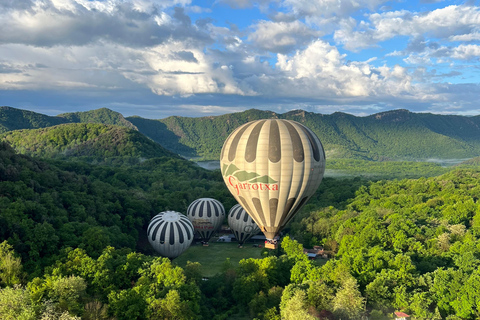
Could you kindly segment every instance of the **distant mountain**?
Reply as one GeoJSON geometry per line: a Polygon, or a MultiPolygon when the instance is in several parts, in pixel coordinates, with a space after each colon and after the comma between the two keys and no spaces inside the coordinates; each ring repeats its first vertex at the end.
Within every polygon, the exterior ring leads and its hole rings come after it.
{"type": "Polygon", "coordinates": [[[22,129],[30,129],[47,127],[69,122],[67,119],[56,117],[49,116],[34,112],[5,106],[1,106],[0,109],[0,133],[6,132],[8,131],[22,129]]]}
{"type": "Polygon", "coordinates": [[[34,112],[5,106],[1,106],[0,109],[0,133],[14,130],[27,129],[35,129],[48,127],[65,123],[97,123],[122,126],[132,129],[137,129],[134,125],[125,119],[122,114],[105,108],[89,111],[82,112],[66,113],[55,116],[49,116],[34,112]]]}
{"type": "Polygon", "coordinates": [[[218,116],[214,116],[195,118],[174,116],[159,120],[148,120],[137,117],[127,117],[126,119],[133,123],[137,127],[139,131],[161,144],[170,150],[186,157],[198,157],[210,160],[217,160],[224,142],[228,135],[239,126],[250,121],[268,118],[278,118],[279,116],[274,112],[251,109],[240,113],[235,113],[218,116]]]}
{"type": "Polygon", "coordinates": [[[123,126],[132,129],[137,129],[133,124],[125,119],[122,114],[119,113],[106,108],[101,108],[99,109],[82,112],[66,113],[60,114],[56,117],[64,118],[68,120],[68,122],[75,123],[100,123],[110,125],[114,125],[123,126]]]}
{"type": "Polygon", "coordinates": [[[302,123],[313,130],[320,137],[328,158],[354,158],[372,160],[423,160],[431,158],[449,159],[454,158],[467,158],[480,155],[480,117],[449,116],[417,113],[413,113],[406,110],[397,110],[380,113],[365,117],[360,117],[338,112],[328,115],[319,114],[298,110],[282,114],[253,110],[214,117],[192,118],[175,116],[164,119],[144,121],[140,118],[126,118],[136,125],[139,131],[145,134],[174,152],[190,157],[202,157],[206,159],[218,159],[222,145],[228,135],[238,126],[249,121],[270,118],[289,119],[302,123]],[[162,130],[152,130],[154,126],[162,130]]]}
{"type": "Polygon", "coordinates": [[[457,166],[461,167],[470,166],[480,166],[480,156],[478,157],[472,158],[468,160],[462,162],[457,165],[457,166]]]}
{"type": "Polygon", "coordinates": [[[384,112],[364,117],[359,117],[339,112],[326,115],[297,110],[281,114],[253,109],[242,112],[216,116],[196,118],[174,116],[157,120],[147,119],[136,116],[124,118],[121,114],[105,108],[91,111],[62,114],[56,117],[52,117],[3,106],[0,110],[0,132],[24,128],[28,129],[46,127],[66,122],[89,122],[119,125],[137,130],[169,150],[188,158],[202,158],[206,160],[218,160],[223,143],[228,135],[240,125],[253,120],[272,118],[295,120],[312,129],[322,141],[328,158],[351,158],[371,160],[411,160],[472,158],[480,155],[480,116],[472,117],[423,113],[413,113],[403,109],[384,112]]]}
{"type": "Polygon", "coordinates": [[[102,159],[114,157],[125,157],[148,158],[168,156],[178,158],[179,157],[137,131],[123,127],[110,125],[87,123],[70,123],[45,128],[35,129],[29,129],[10,131],[0,135],[0,139],[9,143],[18,152],[31,156],[54,158],[77,157],[87,157],[93,159],[102,159]]]}

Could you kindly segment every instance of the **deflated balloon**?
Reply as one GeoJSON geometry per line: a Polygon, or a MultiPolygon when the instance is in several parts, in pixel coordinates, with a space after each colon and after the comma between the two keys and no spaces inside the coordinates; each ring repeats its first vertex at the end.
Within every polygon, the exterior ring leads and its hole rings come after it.
{"type": "Polygon", "coordinates": [[[325,168],[325,155],[323,147],[319,139],[312,131],[296,121],[269,119],[250,122],[239,127],[226,139],[221,152],[220,164],[224,181],[232,194],[253,219],[265,235],[269,242],[276,243],[275,239],[279,234],[280,230],[284,227],[315,192],[322,180],[325,168]]]}
{"type": "Polygon", "coordinates": [[[182,254],[192,243],[194,236],[193,224],[188,220],[186,216],[180,213],[173,211],[166,211],[158,214],[152,218],[148,226],[147,231],[148,240],[152,246],[160,255],[171,258],[175,258],[182,254]]]}
{"type": "Polygon", "coordinates": [[[217,200],[209,198],[201,198],[192,202],[189,206],[187,210],[187,215],[188,219],[192,222],[194,229],[200,236],[204,242],[208,242],[208,241],[216,230],[220,227],[225,217],[225,210],[222,204],[217,200]]]}
{"type": "Polygon", "coordinates": [[[255,222],[241,206],[242,205],[237,204],[230,209],[228,216],[228,224],[233,232],[240,245],[241,245],[253,236],[260,232],[259,228],[255,222]]]}

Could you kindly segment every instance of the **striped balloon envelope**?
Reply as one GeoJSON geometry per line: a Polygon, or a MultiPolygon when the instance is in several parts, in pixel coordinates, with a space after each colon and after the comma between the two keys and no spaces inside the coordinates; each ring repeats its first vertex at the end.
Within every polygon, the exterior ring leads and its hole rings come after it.
{"type": "Polygon", "coordinates": [[[192,224],[185,215],[174,211],[166,211],[158,214],[152,218],[148,226],[147,231],[148,240],[154,249],[156,251],[161,255],[172,259],[177,257],[183,253],[192,243],[194,236],[194,230],[192,224]]]}
{"type": "Polygon", "coordinates": [[[255,222],[241,206],[242,205],[237,204],[230,209],[228,216],[228,224],[233,232],[240,245],[241,245],[253,236],[260,232],[259,228],[255,222]]]}
{"type": "Polygon", "coordinates": [[[322,180],[325,168],[325,155],[323,147],[318,137],[309,129],[298,122],[278,119],[267,119],[250,122],[239,127],[226,139],[221,152],[220,165],[224,181],[231,193],[253,219],[267,238],[268,247],[276,248],[276,239],[283,228],[315,192],[322,180]]]}
{"type": "Polygon", "coordinates": [[[225,217],[225,210],[222,204],[217,200],[209,198],[201,198],[192,202],[189,206],[187,210],[187,215],[188,219],[192,222],[194,229],[200,236],[204,242],[208,242],[211,237],[215,231],[219,229],[223,222],[225,217]]]}

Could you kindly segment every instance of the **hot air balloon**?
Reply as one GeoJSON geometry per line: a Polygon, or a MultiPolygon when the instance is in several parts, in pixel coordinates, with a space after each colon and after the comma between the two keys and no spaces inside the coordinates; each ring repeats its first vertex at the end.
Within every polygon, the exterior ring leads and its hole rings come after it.
{"type": "Polygon", "coordinates": [[[156,251],[163,256],[173,259],[177,257],[185,251],[189,247],[193,240],[194,236],[194,230],[192,224],[185,215],[174,211],[166,211],[158,214],[152,218],[148,226],[147,231],[148,240],[154,249],[156,251]]]}
{"type": "Polygon", "coordinates": [[[254,235],[258,233],[260,230],[256,223],[240,205],[237,204],[231,208],[228,215],[228,223],[240,245],[241,245],[254,235]]]}
{"type": "Polygon", "coordinates": [[[225,217],[225,210],[222,204],[217,200],[209,198],[201,198],[192,202],[189,206],[187,210],[187,217],[192,223],[195,231],[197,231],[205,245],[209,240],[213,234],[221,225],[225,217]]]}
{"type": "Polygon", "coordinates": [[[275,249],[279,233],[283,228],[315,192],[322,180],[325,168],[325,154],[321,142],[313,132],[298,122],[278,119],[269,119],[249,122],[235,129],[226,140],[222,149],[220,163],[223,179],[229,190],[235,198],[255,221],[267,238],[266,247],[275,249]]]}

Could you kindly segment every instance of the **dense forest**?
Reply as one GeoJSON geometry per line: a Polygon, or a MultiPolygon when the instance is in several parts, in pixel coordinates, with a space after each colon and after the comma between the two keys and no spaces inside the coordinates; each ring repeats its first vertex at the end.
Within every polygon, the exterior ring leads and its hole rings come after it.
{"type": "MultiPolygon", "coordinates": [[[[258,117],[284,117],[306,122],[316,117],[337,118],[352,128],[347,139],[361,149],[370,146],[352,138],[352,132],[368,132],[371,138],[383,129],[395,138],[388,141],[402,145],[400,133],[405,124],[425,131],[427,119],[436,119],[421,138],[430,137],[435,130],[446,149],[461,140],[452,152],[462,149],[474,152],[477,140],[472,128],[465,124],[461,130],[447,131],[449,126],[463,122],[465,118],[422,115],[401,111],[360,118],[342,114],[326,116],[297,112],[279,115],[251,110],[240,114],[208,118],[198,126],[191,120],[177,117],[159,120],[125,118],[107,109],[50,117],[11,108],[0,108],[1,141],[0,146],[0,319],[109,319],[238,319],[278,320],[306,319],[392,319],[394,310],[405,312],[415,319],[478,319],[480,315],[480,168],[476,157],[449,168],[432,162],[398,161],[366,161],[373,153],[361,159],[327,159],[327,174],[316,193],[286,228],[278,250],[261,250],[261,258],[241,260],[238,264],[226,259],[215,276],[205,280],[199,263],[194,261],[180,267],[175,260],[159,257],[146,240],[146,227],[153,215],[166,210],[184,212],[193,200],[203,197],[216,198],[228,209],[237,204],[225,187],[219,170],[209,171],[163,148],[174,140],[186,151],[208,150],[205,154],[215,154],[217,142],[237,125],[258,117]],[[321,245],[329,259],[310,260],[302,249],[321,245]],[[377,130],[374,123],[381,120],[397,125],[399,131],[389,131],[379,121],[377,130]],[[146,138],[140,129],[148,125],[154,137],[146,138]],[[186,143],[192,133],[197,135],[198,145],[186,143]],[[216,130],[216,142],[206,143],[216,130]],[[160,146],[155,140],[165,139],[166,145],[160,146]],[[11,121],[13,114],[18,121],[15,126],[11,121]]],[[[478,119],[472,116],[469,120],[473,126],[478,119]]]]}
{"type": "Polygon", "coordinates": [[[154,214],[165,209],[184,211],[190,202],[199,197],[216,197],[228,208],[235,204],[223,185],[219,172],[205,170],[185,160],[168,157],[153,158],[138,164],[117,166],[87,164],[81,161],[41,160],[18,154],[4,141],[0,151],[0,239],[4,240],[0,247],[0,319],[312,319],[319,318],[356,319],[366,317],[373,319],[389,319],[394,311],[403,311],[418,319],[476,319],[480,314],[480,276],[478,269],[480,254],[480,209],[478,203],[480,171],[475,169],[456,169],[435,177],[370,181],[365,178],[326,178],[312,200],[288,227],[280,249],[265,252],[262,259],[247,259],[234,266],[226,259],[222,272],[203,282],[198,263],[192,262],[181,268],[174,261],[156,256],[145,242],[145,225],[154,214]],[[320,264],[307,258],[302,248],[321,244],[330,256],[326,263],[320,264]]]}
{"type": "MultiPolygon", "coordinates": [[[[480,151],[480,117],[443,116],[430,114],[417,114],[404,110],[396,110],[372,115],[365,117],[360,117],[338,112],[328,115],[312,113],[301,110],[280,114],[252,109],[244,112],[224,115],[216,117],[192,118],[175,116],[155,121],[141,121],[137,118],[129,117],[125,118],[137,126],[140,131],[150,136],[146,129],[152,127],[158,127],[157,132],[173,132],[177,138],[174,145],[169,146],[171,150],[182,153],[183,149],[176,149],[178,145],[185,146],[195,151],[188,156],[199,156],[206,159],[218,159],[223,142],[231,131],[240,125],[249,121],[268,118],[276,118],[292,120],[302,123],[314,131],[323,143],[326,152],[327,158],[350,158],[370,160],[410,160],[436,158],[470,158],[478,155],[480,151]]],[[[156,135],[151,137],[156,140],[156,135]]]]}
{"type": "Polygon", "coordinates": [[[32,156],[47,158],[69,159],[73,158],[88,161],[102,162],[107,159],[118,158],[117,160],[127,160],[137,162],[141,159],[166,156],[173,157],[179,157],[135,130],[120,126],[88,123],[74,123],[70,124],[63,124],[46,128],[9,131],[0,135],[0,139],[8,143],[20,153],[32,156]]]}
{"type": "Polygon", "coordinates": [[[188,158],[201,158],[205,160],[218,160],[222,145],[228,135],[240,125],[249,121],[268,118],[278,118],[298,121],[310,128],[317,134],[324,146],[327,158],[375,160],[389,160],[404,161],[436,159],[464,159],[476,157],[480,154],[480,116],[468,117],[462,116],[413,113],[406,110],[394,110],[363,117],[359,117],[339,112],[327,115],[308,112],[302,110],[292,111],[282,114],[252,109],[242,112],[218,116],[196,118],[175,116],[162,119],[147,119],[136,116],[124,118],[120,113],[104,108],[96,110],[61,114],[54,117],[9,107],[0,107],[0,133],[20,129],[37,129],[67,123],[95,123],[121,126],[138,131],[169,150],[188,158]]]}

